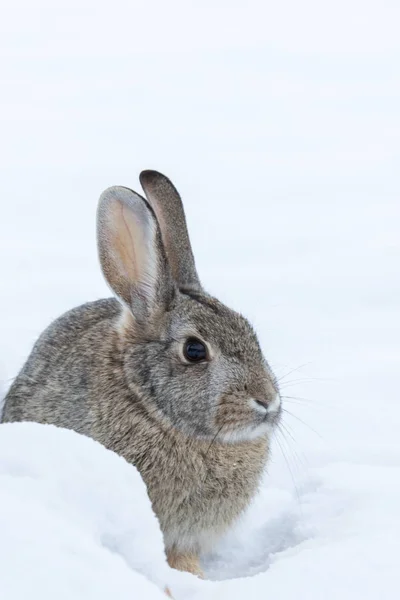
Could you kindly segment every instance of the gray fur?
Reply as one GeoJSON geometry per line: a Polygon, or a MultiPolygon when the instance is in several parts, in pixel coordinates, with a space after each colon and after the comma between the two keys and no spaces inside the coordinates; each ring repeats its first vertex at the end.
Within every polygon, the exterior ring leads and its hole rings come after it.
{"type": "Polygon", "coordinates": [[[161,229],[163,242],[174,279],[180,287],[202,288],[198,277],[187,229],[186,220],[180,197],[175,187],[169,179],[156,171],[147,170],[140,173],[140,180],[148,201],[155,214],[161,229]]]}
{"type": "MultiPolygon", "coordinates": [[[[130,294],[131,303],[127,302],[127,282],[123,281],[123,305],[115,299],[99,300],[71,310],[51,324],[39,339],[6,397],[2,421],[35,421],[69,428],[93,438],[124,457],[138,468],[147,484],[149,495],[163,531],[167,552],[176,555],[197,555],[206,549],[246,508],[256,491],[268,457],[270,432],[279,419],[280,407],[270,413],[257,410],[249,403],[252,397],[268,406],[277,395],[276,381],[263,356],[255,333],[244,318],[201,290],[192,259],[179,271],[169,265],[174,248],[190,246],[185,225],[182,233],[183,239],[171,249],[165,249],[162,225],[155,220],[157,235],[143,237],[148,252],[154,252],[157,278],[140,287],[141,277],[132,283],[130,294]],[[186,363],[182,355],[182,347],[186,339],[195,336],[207,343],[212,360],[199,364],[186,363]],[[146,307],[146,319],[136,317],[139,297],[146,307]]],[[[121,280],[112,271],[117,267],[103,256],[109,239],[100,226],[99,247],[104,273],[109,282],[121,280]]],[[[173,234],[179,238],[184,217],[182,213],[173,234]]],[[[111,197],[121,201],[120,188],[112,188],[111,197]]],[[[145,224],[156,218],[142,198],[149,215],[145,224]]],[[[169,211],[161,196],[156,199],[163,211],[169,211]]],[[[163,176],[156,174],[157,182],[163,176]]]]}

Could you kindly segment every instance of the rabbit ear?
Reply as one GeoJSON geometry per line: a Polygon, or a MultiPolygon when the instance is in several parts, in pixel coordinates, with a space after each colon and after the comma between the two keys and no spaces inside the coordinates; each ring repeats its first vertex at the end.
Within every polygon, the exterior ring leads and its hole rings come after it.
{"type": "Polygon", "coordinates": [[[108,189],[101,195],[97,213],[97,234],[99,258],[104,276],[110,286],[119,299],[130,308],[136,320],[145,323],[160,306],[167,301],[167,297],[171,295],[173,286],[163,251],[156,220],[146,202],[141,196],[126,188],[116,186],[108,189]]]}
{"type": "Polygon", "coordinates": [[[140,180],[148,201],[156,216],[161,232],[163,242],[172,274],[179,287],[187,287],[197,289],[202,289],[197,273],[188,233],[184,211],[181,199],[176,189],[167,177],[156,171],[147,170],[140,173],[140,180]]]}

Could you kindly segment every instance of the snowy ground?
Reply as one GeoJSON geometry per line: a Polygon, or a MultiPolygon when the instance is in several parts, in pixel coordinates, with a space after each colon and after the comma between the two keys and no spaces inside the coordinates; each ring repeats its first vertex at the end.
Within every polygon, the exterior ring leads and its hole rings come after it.
{"type": "MultiPolygon", "coordinates": [[[[199,272],[207,289],[250,317],[259,332],[266,355],[280,377],[287,413],[274,445],[273,458],[261,494],[238,528],[204,562],[208,577],[221,583],[195,582],[166,570],[165,578],[177,598],[264,598],[272,592],[279,598],[395,599],[400,577],[397,573],[400,533],[400,276],[400,179],[400,72],[399,4],[340,0],[329,6],[316,2],[201,2],[201,9],[177,0],[164,3],[115,0],[108,15],[105,2],[10,2],[0,23],[1,218],[0,223],[0,384],[6,389],[42,329],[61,312],[77,304],[109,294],[97,264],[94,234],[94,210],[101,191],[114,183],[138,188],[137,175],[142,168],[157,168],[172,177],[184,197],[199,272]]],[[[98,540],[136,530],[135,515],[127,510],[137,479],[119,460],[72,434],[47,433],[36,447],[40,428],[0,427],[0,580],[9,584],[7,600],[22,600],[28,584],[31,597],[44,599],[43,563],[64,583],[64,597],[102,598],[117,580],[120,599],[140,588],[140,598],[156,598],[162,582],[145,565],[133,573],[135,548],[112,551],[98,540]],[[102,481],[120,482],[121,492],[105,495],[102,481]],[[76,494],[67,504],[64,489],[76,494]],[[92,515],[87,507],[92,497],[96,512],[92,515]]],[[[165,564],[155,542],[156,563],[165,564]]],[[[152,519],[142,491],[143,511],[152,519]]]]}
{"type": "Polygon", "coordinates": [[[164,557],[161,532],[151,510],[145,487],[137,471],[129,466],[124,460],[89,439],[55,427],[25,424],[3,425],[0,432],[0,520],[1,524],[0,567],[3,599],[12,600],[30,596],[44,598],[108,598],[112,595],[122,599],[132,598],[132,589],[140,597],[163,598],[154,585],[165,588],[168,569],[164,557]]]}
{"type": "Polygon", "coordinates": [[[348,598],[357,599],[396,598],[398,589],[398,558],[400,550],[400,469],[398,460],[388,465],[339,461],[310,469],[294,496],[293,491],[272,484],[266,485],[251,510],[236,531],[229,535],[215,555],[204,560],[208,577],[254,575],[250,578],[209,583],[169,569],[163,551],[162,537],[143,483],[138,472],[121,458],[84,436],[49,426],[23,423],[0,426],[0,579],[2,583],[2,599],[21,600],[28,596],[42,600],[57,598],[80,600],[109,598],[151,600],[165,597],[164,590],[168,587],[176,600],[224,598],[262,600],[268,593],[287,600],[298,599],[300,589],[306,598],[348,598]]]}

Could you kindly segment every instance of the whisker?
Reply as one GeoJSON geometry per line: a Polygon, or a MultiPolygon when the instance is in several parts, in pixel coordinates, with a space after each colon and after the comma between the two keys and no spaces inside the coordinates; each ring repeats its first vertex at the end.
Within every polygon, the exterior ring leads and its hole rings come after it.
{"type": "Polygon", "coordinates": [[[310,408],[316,408],[315,406],[299,400],[293,399],[289,399],[286,397],[281,397],[285,404],[293,404],[293,405],[305,407],[310,408]]]}
{"type": "Polygon", "coordinates": [[[281,395],[281,398],[287,400],[295,400],[301,402],[313,404],[315,404],[317,403],[313,400],[307,398],[296,396],[291,396],[281,395]]]}
{"type": "Polygon", "coordinates": [[[286,409],[282,407],[282,411],[286,413],[300,422],[305,426],[307,427],[322,440],[323,439],[321,435],[313,428],[299,417],[295,415],[286,409]]]}
{"type": "Polygon", "coordinates": [[[315,400],[309,399],[303,397],[293,396],[286,396],[282,395],[281,398],[286,402],[300,405],[307,406],[307,408],[319,409],[323,409],[328,408],[333,410],[336,408],[335,405],[330,403],[328,404],[324,401],[320,403],[315,400]]]}
{"type": "Polygon", "coordinates": [[[222,430],[225,425],[226,424],[222,424],[220,428],[217,431],[207,449],[204,455],[203,460],[205,467],[205,475],[203,479],[203,484],[206,482],[209,475],[209,469],[207,465],[207,461],[206,460],[209,452],[216,439],[222,430]]]}
{"type": "Polygon", "coordinates": [[[206,451],[205,456],[206,459],[207,457],[207,456],[213,444],[215,443],[216,439],[223,428],[226,424],[224,422],[219,429],[218,429],[206,451]]]}
{"type": "Polygon", "coordinates": [[[278,435],[280,433],[281,433],[279,429],[276,429],[276,433],[275,438],[280,449],[285,462],[291,477],[294,487],[299,507],[301,506],[300,497],[298,489],[295,480],[294,475],[287,458],[282,445],[279,440],[278,435]]]}
{"type": "Polygon", "coordinates": [[[310,377],[299,377],[299,378],[288,381],[283,383],[284,386],[290,383],[300,383],[305,381],[307,382],[312,381],[316,381],[317,379],[318,378],[310,377]]]}
{"type": "Polygon", "coordinates": [[[278,423],[278,427],[282,430],[283,428],[295,444],[296,442],[296,441],[294,437],[290,431],[285,425],[282,421],[278,423]]]}
{"type": "Polygon", "coordinates": [[[277,378],[277,382],[281,382],[282,381],[291,374],[298,371],[312,363],[309,362],[307,363],[305,363],[297,367],[292,369],[284,375],[280,377],[277,378]]]}
{"type": "Polygon", "coordinates": [[[285,436],[284,431],[291,439],[295,445],[297,444],[296,440],[294,436],[291,431],[289,426],[281,421],[278,426],[281,430],[282,435],[285,439],[290,450],[294,455],[297,461],[298,465],[300,465],[299,471],[305,469],[308,463],[306,457],[302,452],[302,458],[298,453],[295,447],[291,447],[288,441],[285,436]]]}
{"type": "Polygon", "coordinates": [[[284,390],[291,387],[298,385],[303,383],[304,384],[314,383],[319,380],[315,378],[300,378],[298,379],[285,382],[284,381],[282,385],[280,385],[280,389],[284,390]]]}

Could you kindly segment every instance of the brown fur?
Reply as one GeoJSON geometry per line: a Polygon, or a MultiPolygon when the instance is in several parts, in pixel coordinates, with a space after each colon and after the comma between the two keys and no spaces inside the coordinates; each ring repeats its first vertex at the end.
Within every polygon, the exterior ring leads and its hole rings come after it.
{"type": "Polygon", "coordinates": [[[268,458],[270,430],[279,418],[279,409],[269,414],[267,408],[277,395],[276,381],[262,355],[256,336],[246,320],[204,292],[198,280],[191,252],[180,260],[179,249],[190,248],[180,198],[172,197],[176,190],[164,181],[162,185],[150,186],[149,201],[155,203],[160,220],[169,231],[163,232],[164,248],[159,229],[145,200],[124,188],[109,189],[102,197],[99,212],[99,252],[104,274],[124,305],[114,299],[102,300],[76,308],[59,318],[42,335],[6,397],[2,421],[35,421],[69,428],[93,438],[137,467],[145,481],[154,510],[159,519],[170,565],[200,575],[199,557],[243,512],[255,494],[268,458]],[[185,341],[193,335],[211,347],[209,360],[189,365],[181,352],[185,341]],[[162,200],[153,198],[161,189],[170,195],[172,214],[166,214],[162,200]],[[177,242],[172,235],[174,221],[179,224],[181,239],[177,242]],[[168,266],[172,263],[174,279],[168,266]]]}
{"type": "Polygon", "coordinates": [[[188,553],[184,554],[178,553],[171,549],[168,553],[168,564],[173,568],[181,571],[185,571],[191,573],[196,576],[203,579],[204,575],[200,566],[198,555],[188,553]]]}

